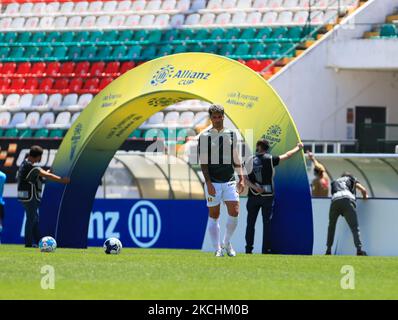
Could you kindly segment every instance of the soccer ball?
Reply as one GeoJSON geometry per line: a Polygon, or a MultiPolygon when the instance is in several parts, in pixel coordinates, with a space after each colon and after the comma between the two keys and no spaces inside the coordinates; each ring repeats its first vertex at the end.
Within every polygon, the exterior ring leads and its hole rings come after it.
{"type": "Polygon", "coordinates": [[[104,243],[103,248],[105,253],[108,254],[118,254],[120,253],[122,248],[122,244],[120,240],[116,238],[108,238],[104,243]]]}
{"type": "Polygon", "coordinates": [[[43,237],[39,242],[39,248],[41,252],[53,252],[56,250],[57,244],[55,239],[50,236],[45,236],[47,237],[43,237]]]}

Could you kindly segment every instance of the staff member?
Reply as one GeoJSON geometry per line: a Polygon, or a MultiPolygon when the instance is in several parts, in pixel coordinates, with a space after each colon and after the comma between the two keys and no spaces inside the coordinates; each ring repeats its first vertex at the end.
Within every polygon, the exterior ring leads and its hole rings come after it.
{"type": "Polygon", "coordinates": [[[336,225],[339,216],[342,215],[346,220],[350,228],[353,235],[355,245],[357,249],[357,255],[362,256],[367,256],[366,252],[362,250],[362,244],[360,240],[360,235],[356,210],[356,188],[361,192],[364,199],[368,199],[368,194],[366,188],[360,184],[356,178],[351,174],[345,171],[341,177],[332,182],[331,187],[332,195],[332,199],[329,214],[329,220],[326,255],[330,255],[334,239],[336,225]]]}
{"type": "Polygon", "coordinates": [[[327,173],[325,168],[315,157],[312,153],[308,151],[307,153],[310,160],[313,162],[314,166],[314,175],[315,177],[312,182],[311,186],[312,196],[315,197],[328,197],[329,193],[330,179],[327,173]]]}
{"type": "Polygon", "coordinates": [[[39,213],[38,211],[41,199],[42,185],[44,178],[48,179],[52,181],[67,184],[71,181],[66,177],[62,178],[51,173],[50,170],[46,171],[39,167],[33,165],[41,161],[43,150],[40,146],[32,146],[27,157],[25,159],[20,166],[17,173],[18,191],[18,198],[25,210],[26,215],[25,234],[25,247],[36,247],[40,239],[39,222],[39,213]]]}
{"type": "Polygon", "coordinates": [[[255,225],[260,207],[261,207],[263,219],[263,241],[262,254],[271,253],[270,230],[274,204],[274,169],[280,162],[290,158],[296,153],[303,148],[303,143],[298,143],[296,147],[282,155],[274,157],[269,153],[270,146],[268,141],[264,139],[256,142],[256,154],[250,158],[245,165],[246,170],[249,174],[244,177],[249,188],[248,194],[247,209],[248,213],[247,217],[246,240],[246,253],[251,254],[253,249],[255,225]]]}

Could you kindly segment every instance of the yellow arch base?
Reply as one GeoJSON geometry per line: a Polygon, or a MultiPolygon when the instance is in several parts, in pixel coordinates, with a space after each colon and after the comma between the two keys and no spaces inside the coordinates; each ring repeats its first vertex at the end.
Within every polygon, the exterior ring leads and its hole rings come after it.
{"type": "MultiPolygon", "coordinates": [[[[88,223],[94,197],[102,176],[109,162],[120,145],[126,140],[130,133],[152,115],[177,102],[188,99],[200,99],[222,104],[228,116],[245,137],[247,130],[252,130],[253,135],[250,140],[255,141],[263,135],[272,142],[272,153],[279,154],[294,146],[300,139],[292,119],[280,98],[262,77],[240,63],[217,55],[198,53],[185,53],[164,57],[142,64],[118,78],[97,95],[81,114],[67,133],[59,149],[53,165],[53,171],[57,174],[71,177],[71,184],[66,186],[50,183],[46,186],[41,213],[41,226],[43,234],[55,236],[60,246],[71,247],[86,247],[88,223]]],[[[311,230],[304,230],[312,235],[312,214],[308,184],[303,156],[298,156],[288,163],[282,165],[276,181],[276,191],[278,195],[276,206],[277,214],[280,218],[275,218],[275,230],[283,231],[293,237],[289,242],[303,236],[303,232],[296,232],[299,228],[290,226],[295,223],[299,226],[311,222],[311,230]],[[291,208],[286,202],[291,202],[292,198],[300,201],[291,208]]],[[[302,253],[306,250],[297,249],[302,253]]]]}

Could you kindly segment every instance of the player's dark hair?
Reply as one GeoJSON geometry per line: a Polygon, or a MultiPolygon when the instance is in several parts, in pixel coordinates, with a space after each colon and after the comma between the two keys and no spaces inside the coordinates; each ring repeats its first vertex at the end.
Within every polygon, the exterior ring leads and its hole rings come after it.
{"type": "Polygon", "coordinates": [[[215,113],[219,113],[223,115],[224,115],[224,110],[223,106],[216,104],[212,104],[209,108],[209,110],[208,111],[210,116],[215,113]]]}
{"type": "Polygon", "coordinates": [[[36,158],[42,156],[43,152],[43,151],[42,147],[41,147],[37,145],[33,145],[33,147],[32,145],[29,152],[29,156],[34,157],[32,158],[36,158]]]}
{"type": "Polygon", "coordinates": [[[264,151],[267,152],[269,150],[270,146],[269,141],[265,139],[261,139],[259,140],[258,140],[256,144],[256,148],[259,147],[264,151]]]}
{"type": "Polygon", "coordinates": [[[343,172],[341,176],[342,177],[346,177],[353,178],[353,175],[349,172],[345,171],[347,172],[343,172]]]}

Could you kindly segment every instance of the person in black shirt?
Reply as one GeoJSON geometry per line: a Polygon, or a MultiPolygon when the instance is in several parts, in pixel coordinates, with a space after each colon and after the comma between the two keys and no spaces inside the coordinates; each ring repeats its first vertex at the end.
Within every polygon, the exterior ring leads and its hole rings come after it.
{"type": "Polygon", "coordinates": [[[17,173],[18,191],[18,199],[22,204],[26,213],[25,236],[25,247],[36,247],[40,239],[39,222],[39,214],[38,210],[40,205],[41,198],[42,184],[45,178],[55,182],[67,184],[71,181],[67,177],[62,178],[51,173],[50,170],[46,171],[39,167],[33,164],[40,162],[44,150],[39,146],[32,146],[27,157],[25,159],[20,166],[17,173]]]}
{"type": "Polygon", "coordinates": [[[270,230],[274,204],[274,167],[278,165],[281,161],[288,159],[303,148],[303,143],[298,143],[296,147],[282,155],[274,157],[268,152],[270,147],[269,142],[263,139],[256,142],[256,154],[250,158],[245,164],[246,172],[248,173],[245,177],[246,183],[249,187],[248,195],[247,208],[248,213],[247,217],[246,240],[246,253],[251,254],[253,249],[255,226],[259,210],[261,207],[263,219],[263,239],[262,254],[271,253],[270,230]]]}
{"type": "Polygon", "coordinates": [[[338,218],[341,214],[345,218],[350,228],[353,235],[355,245],[357,249],[357,255],[366,256],[366,252],[362,250],[362,244],[360,240],[360,235],[356,210],[356,192],[357,188],[361,192],[364,199],[368,199],[368,196],[366,188],[360,184],[356,178],[346,171],[342,176],[331,183],[332,199],[329,214],[329,220],[326,255],[330,255],[332,246],[334,241],[335,230],[338,218]]]}

